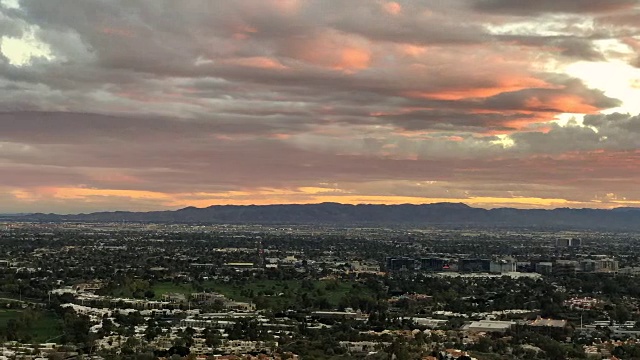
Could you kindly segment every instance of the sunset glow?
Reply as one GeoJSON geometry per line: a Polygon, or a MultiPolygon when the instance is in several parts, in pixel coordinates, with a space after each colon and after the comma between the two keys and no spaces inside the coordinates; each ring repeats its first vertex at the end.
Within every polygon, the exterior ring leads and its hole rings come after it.
{"type": "Polygon", "coordinates": [[[520,8],[505,0],[429,1],[246,0],[221,2],[203,0],[167,2],[160,6],[153,0],[134,1],[135,6],[111,1],[33,0],[0,0],[0,212],[82,212],[108,210],[161,210],[193,206],[331,202],[380,204],[462,202],[472,206],[533,208],[640,206],[640,24],[630,20],[640,17],[640,2],[623,0],[588,2],[578,9],[566,0],[532,2],[520,8]]]}

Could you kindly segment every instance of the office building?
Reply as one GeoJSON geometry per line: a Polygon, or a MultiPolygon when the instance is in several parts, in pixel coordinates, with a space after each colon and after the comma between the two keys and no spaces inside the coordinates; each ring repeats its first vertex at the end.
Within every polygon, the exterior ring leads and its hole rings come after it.
{"type": "Polygon", "coordinates": [[[416,270],[416,260],[407,257],[403,257],[395,258],[391,257],[387,259],[387,271],[403,271],[401,270],[411,271],[416,270]]]}
{"type": "Polygon", "coordinates": [[[505,273],[516,272],[516,262],[515,260],[511,258],[506,258],[508,259],[503,259],[495,261],[491,261],[490,266],[490,272],[493,273],[505,273]]]}
{"type": "Polygon", "coordinates": [[[449,269],[450,260],[442,258],[420,258],[420,269],[424,271],[441,271],[449,269]]]}
{"type": "Polygon", "coordinates": [[[460,271],[467,272],[489,272],[490,268],[491,260],[487,259],[462,259],[460,262],[460,268],[459,266],[460,271]]]}

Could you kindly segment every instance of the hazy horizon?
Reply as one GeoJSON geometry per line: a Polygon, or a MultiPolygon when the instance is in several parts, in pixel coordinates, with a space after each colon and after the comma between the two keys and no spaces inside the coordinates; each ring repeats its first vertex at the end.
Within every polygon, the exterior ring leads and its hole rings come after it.
{"type": "MultiPolygon", "coordinates": [[[[592,209],[598,209],[596,208],[562,207],[553,208],[539,207],[496,206],[492,207],[471,206],[467,204],[458,202],[444,202],[422,203],[407,203],[387,204],[365,203],[353,203],[325,202],[318,202],[314,203],[289,203],[267,204],[244,204],[240,205],[236,204],[212,205],[199,207],[195,206],[180,207],[174,208],[141,210],[137,211],[133,210],[124,210],[116,208],[112,209],[106,209],[83,212],[63,212],[49,211],[15,212],[7,212],[0,210],[0,215],[25,215],[37,213],[64,215],[73,215],[83,213],[118,212],[144,212],[167,211],[175,211],[190,208],[203,209],[215,206],[276,206],[297,205],[314,205],[329,204],[354,206],[373,205],[395,206],[400,205],[412,205],[416,206],[423,205],[434,205],[443,204],[464,205],[473,208],[488,210],[506,208],[520,210],[546,210],[569,209],[575,210],[592,209]]],[[[620,206],[611,208],[602,208],[599,210],[632,209],[640,209],[640,207],[634,207],[620,206]]]]}

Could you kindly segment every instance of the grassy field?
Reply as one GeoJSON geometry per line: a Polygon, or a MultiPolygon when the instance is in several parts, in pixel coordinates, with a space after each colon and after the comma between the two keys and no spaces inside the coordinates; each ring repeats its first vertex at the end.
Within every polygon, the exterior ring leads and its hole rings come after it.
{"type": "Polygon", "coordinates": [[[61,320],[54,313],[46,312],[45,313],[41,313],[41,315],[35,322],[32,326],[32,336],[36,342],[42,342],[60,335],[62,335],[61,328],[61,320]]]}
{"type": "Polygon", "coordinates": [[[40,343],[61,335],[60,319],[55,314],[50,312],[32,311],[33,316],[33,320],[28,324],[25,324],[25,313],[28,310],[0,310],[0,329],[4,332],[9,321],[13,319],[24,324],[18,331],[19,337],[25,337],[27,334],[31,336],[30,342],[40,343]]]}
{"type": "MultiPolygon", "coordinates": [[[[206,281],[201,284],[205,291],[222,293],[229,298],[238,301],[250,301],[257,296],[262,296],[267,307],[274,307],[279,308],[286,307],[294,303],[299,295],[306,294],[311,297],[324,297],[332,307],[338,306],[341,300],[350,293],[367,294],[367,289],[354,282],[337,281],[333,280],[323,281],[318,280],[308,282],[304,289],[302,281],[294,280],[256,280],[238,284],[215,281],[206,281]]],[[[151,286],[157,300],[167,293],[181,293],[187,295],[197,290],[190,284],[177,284],[170,282],[160,282],[151,286]]]]}
{"type": "Polygon", "coordinates": [[[0,310],[0,327],[2,328],[6,327],[6,325],[10,319],[18,319],[21,312],[23,311],[19,310],[0,310]]]}
{"type": "Polygon", "coordinates": [[[155,299],[160,300],[163,294],[172,293],[181,293],[187,295],[196,291],[190,284],[177,284],[170,282],[161,282],[153,285],[151,289],[155,292],[155,299]]]}

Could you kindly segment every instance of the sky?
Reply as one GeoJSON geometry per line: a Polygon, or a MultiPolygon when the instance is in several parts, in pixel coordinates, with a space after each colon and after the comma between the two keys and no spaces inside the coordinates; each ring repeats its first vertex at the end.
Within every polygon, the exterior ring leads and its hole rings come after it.
{"type": "Polygon", "coordinates": [[[316,203],[323,202],[393,204],[406,203],[461,202],[477,207],[557,208],[608,208],[640,205],[640,0],[232,0],[0,0],[0,212],[43,212],[72,213],[111,210],[157,210],[230,204],[316,203]]]}

